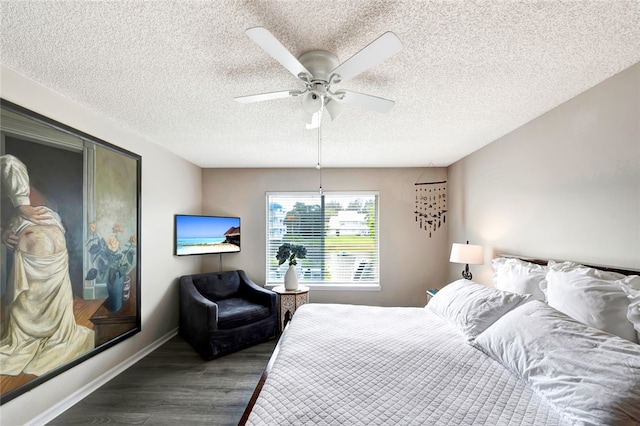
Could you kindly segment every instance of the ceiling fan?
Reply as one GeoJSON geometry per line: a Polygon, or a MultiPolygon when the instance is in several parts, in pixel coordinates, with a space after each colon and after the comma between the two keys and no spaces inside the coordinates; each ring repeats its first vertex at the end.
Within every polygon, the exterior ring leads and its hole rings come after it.
{"type": "Polygon", "coordinates": [[[275,59],[304,84],[305,90],[289,90],[259,94],[235,97],[236,102],[249,103],[291,97],[302,97],[302,117],[307,129],[320,127],[322,112],[326,108],[332,120],[340,114],[345,104],[353,104],[373,111],[387,112],[395,105],[394,101],[370,95],[342,89],[333,91],[332,84],[345,83],[368,69],[381,63],[401,50],[403,45],[393,32],[386,32],[341,64],[334,53],[322,50],[313,50],[304,53],[297,58],[272,34],[266,28],[256,27],[245,30],[246,35],[275,59]]]}

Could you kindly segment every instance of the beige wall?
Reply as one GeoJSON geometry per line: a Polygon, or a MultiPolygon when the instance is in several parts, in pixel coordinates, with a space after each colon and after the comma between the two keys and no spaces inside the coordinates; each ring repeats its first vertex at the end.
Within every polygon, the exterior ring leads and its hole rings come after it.
{"type": "MultiPolygon", "coordinates": [[[[313,290],[310,294],[311,302],[367,304],[386,306],[420,306],[425,304],[425,290],[443,285],[446,277],[448,258],[446,224],[429,238],[427,233],[418,229],[415,219],[415,182],[446,180],[446,170],[442,168],[396,168],[374,169],[363,168],[359,169],[323,169],[323,187],[325,191],[338,190],[379,190],[380,269],[381,291],[341,291],[313,290]]],[[[317,191],[319,186],[319,173],[314,167],[306,169],[204,169],[203,174],[203,211],[208,214],[239,215],[242,221],[242,251],[238,254],[223,255],[223,270],[244,269],[256,283],[263,285],[265,281],[265,255],[266,211],[265,193],[269,191],[317,191]]],[[[219,270],[219,256],[213,255],[203,258],[203,271],[219,270]]]]}
{"type": "MultiPolygon", "coordinates": [[[[496,251],[548,258],[563,259],[636,268],[640,268],[640,64],[636,64],[449,167],[449,192],[451,212],[450,235],[452,242],[467,240],[485,247],[485,266],[471,266],[474,277],[486,284],[491,282],[490,258],[496,251]]],[[[460,267],[451,264],[450,277],[458,277],[460,267]]]]}
{"type": "Polygon", "coordinates": [[[202,175],[200,168],[174,155],[145,139],[128,131],[45,88],[2,66],[1,75],[0,95],[5,99],[86,133],[142,155],[142,224],[140,244],[141,249],[142,297],[142,331],[136,335],[67,371],[0,407],[0,425],[23,425],[39,417],[124,361],[176,329],[178,325],[178,304],[177,277],[184,274],[197,273],[200,268],[200,258],[177,258],[173,256],[173,215],[179,210],[183,213],[199,213],[201,209],[201,197],[202,175]]]}

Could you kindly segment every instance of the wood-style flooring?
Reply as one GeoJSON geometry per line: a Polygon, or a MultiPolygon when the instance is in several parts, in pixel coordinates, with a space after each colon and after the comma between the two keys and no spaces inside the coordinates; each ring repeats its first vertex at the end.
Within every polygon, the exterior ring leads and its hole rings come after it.
{"type": "Polygon", "coordinates": [[[62,426],[103,424],[116,425],[237,425],[257,383],[277,343],[275,339],[211,361],[203,361],[187,342],[176,336],[49,423],[62,426]]]}

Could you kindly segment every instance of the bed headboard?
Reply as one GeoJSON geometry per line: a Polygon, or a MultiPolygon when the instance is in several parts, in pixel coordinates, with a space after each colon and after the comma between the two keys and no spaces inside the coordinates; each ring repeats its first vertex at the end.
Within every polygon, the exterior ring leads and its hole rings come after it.
{"type": "MultiPolygon", "coordinates": [[[[628,268],[624,268],[613,266],[590,264],[585,263],[576,261],[576,263],[580,263],[582,265],[593,268],[606,271],[620,273],[626,275],[640,275],[640,269],[628,268]]],[[[562,262],[563,260],[535,258],[503,253],[498,253],[496,257],[510,258],[514,258],[540,265],[546,265],[549,260],[553,260],[558,262],[562,262]]]]}

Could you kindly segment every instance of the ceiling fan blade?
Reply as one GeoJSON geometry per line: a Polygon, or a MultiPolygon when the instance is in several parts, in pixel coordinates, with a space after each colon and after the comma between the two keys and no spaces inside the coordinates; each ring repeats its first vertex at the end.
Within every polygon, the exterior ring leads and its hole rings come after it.
{"type": "Polygon", "coordinates": [[[321,121],[322,111],[319,111],[313,114],[310,114],[304,111],[303,112],[303,120],[305,123],[305,128],[308,129],[314,129],[320,127],[321,121]]]}
{"type": "Polygon", "coordinates": [[[262,27],[256,27],[245,30],[245,34],[250,38],[264,50],[281,64],[295,76],[299,79],[301,74],[311,76],[311,74],[285,46],[271,33],[266,29],[262,27]]]}
{"type": "Polygon", "coordinates": [[[395,54],[402,50],[402,44],[398,37],[392,32],[386,32],[375,40],[334,69],[330,74],[336,74],[340,76],[340,80],[334,80],[335,83],[343,83],[348,81],[365,71],[381,63],[395,54]]]}
{"type": "Polygon", "coordinates": [[[379,112],[387,112],[395,105],[395,101],[390,100],[357,92],[344,90],[340,90],[335,94],[343,95],[342,102],[349,104],[357,105],[367,109],[379,112]]]}
{"type": "Polygon", "coordinates": [[[297,96],[301,94],[301,92],[288,90],[289,91],[283,91],[258,94],[244,96],[234,97],[234,101],[235,100],[241,103],[248,103],[257,102],[275,99],[279,99],[293,96],[297,96]]]}

